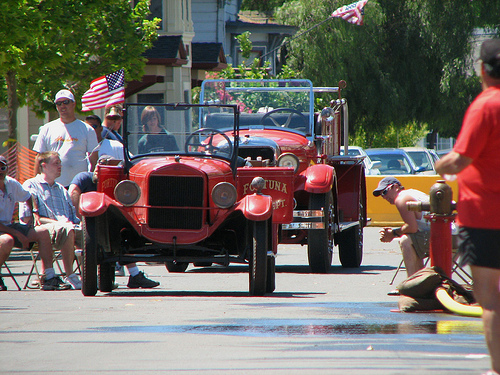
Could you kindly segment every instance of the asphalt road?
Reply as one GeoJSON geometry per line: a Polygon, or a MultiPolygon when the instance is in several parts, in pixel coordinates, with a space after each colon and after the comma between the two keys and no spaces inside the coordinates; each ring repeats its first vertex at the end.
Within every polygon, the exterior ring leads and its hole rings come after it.
{"type": "MultiPolygon", "coordinates": [[[[481,319],[442,313],[396,313],[398,298],[386,295],[392,288],[389,283],[401,258],[397,243],[383,244],[378,241],[378,228],[367,227],[365,231],[365,247],[363,263],[359,269],[345,269],[340,266],[336,253],[331,274],[320,275],[308,273],[306,247],[288,245],[279,247],[275,293],[262,297],[249,297],[247,266],[240,265],[227,267],[191,268],[184,274],[169,274],[162,265],[139,265],[150,277],[161,282],[161,286],[153,290],[131,290],[126,287],[127,277],[116,277],[120,287],[110,294],[98,293],[96,297],[83,297],[80,291],[45,292],[37,290],[16,291],[11,279],[3,277],[10,291],[0,293],[0,373],[17,374],[137,373],[142,374],[170,373],[178,374],[479,374],[489,369],[489,358],[483,336],[481,319]]],[[[28,260],[10,261],[11,269],[18,273],[29,270],[28,260]]],[[[397,275],[396,284],[406,278],[403,270],[397,275]]],[[[24,283],[25,277],[17,276],[18,281],[24,283]]]]}

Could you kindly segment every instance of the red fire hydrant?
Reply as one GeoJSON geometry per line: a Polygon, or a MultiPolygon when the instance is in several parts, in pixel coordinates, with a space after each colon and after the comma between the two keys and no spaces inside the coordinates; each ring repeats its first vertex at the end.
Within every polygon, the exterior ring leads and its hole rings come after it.
{"type": "Polygon", "coordinates": [[[441,268],[447,276],[451,277],[452,267],[452,230],[451,225],[455,217],[454,210],[456,205],[452,200],[452,188],[443,180],[438,180],[430,189],[430,203],[416,202],[407,202],[407,208],[411,211],[430,211],[430,214],[424,217],[430,221],[431,234],[430,232],[430,254],[431,266],[436,266],[441,268]]]}

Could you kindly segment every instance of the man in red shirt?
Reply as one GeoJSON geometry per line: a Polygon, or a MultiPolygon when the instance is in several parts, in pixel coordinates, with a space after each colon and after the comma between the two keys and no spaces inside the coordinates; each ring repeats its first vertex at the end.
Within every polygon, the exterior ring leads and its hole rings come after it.
{"type": "Polygon", "coordinates": [[[500,374],[500,164],[500,158],[497,153],[500,148],[500,39],[492,39],[484,42],[481,47],[481,75],[483,91],[468,108],[463,120],[463,124],[454,149],[436,164],[436,171],[447,179],[453,179],[456,173],[459,191],[457,207],[459,230],[459,250],[463,264],[469,264],[474,278],[474,293],[483,310],[482,316],[486,341],[491,356],[492,370],[487,374],[500,374]]]}

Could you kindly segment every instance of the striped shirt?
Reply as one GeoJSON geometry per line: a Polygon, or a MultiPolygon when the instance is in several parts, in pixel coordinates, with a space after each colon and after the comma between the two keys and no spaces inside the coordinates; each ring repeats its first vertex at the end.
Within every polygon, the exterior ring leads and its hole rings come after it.
{"type": "MultiPolygon", "coordinates": [[[[29,191],[36,202],[38,209],[39,216],[62,221],[69,221],[75,224],[79,224],[80,220],[76,215],[76,211],[72,203],[68,191],[59,183],[55,182],[52,186],[44,180],[40,173],[36,177],[29,179],[24,182],[23,187],[29,191]]],[[[20,218],[32,216],[26,204],[20,204],[20,218]]]]}

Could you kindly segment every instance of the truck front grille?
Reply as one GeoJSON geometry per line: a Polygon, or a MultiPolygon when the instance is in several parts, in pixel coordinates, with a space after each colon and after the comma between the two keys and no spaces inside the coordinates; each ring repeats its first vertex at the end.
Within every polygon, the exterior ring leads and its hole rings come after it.
{"type": "Polygon", "coordinates": [[[203,207],[204,185],[203,177],[158,176],[151,176],[149,182],[149,195],[148,204],[152,206],[158,206],[179,207],[177,208],[148,208],[148,223],[150,228],[165,229],[189,229],[193,230],[202,228],[203,218],[203,209],[183,208],[184,207],[203,207]]]}

